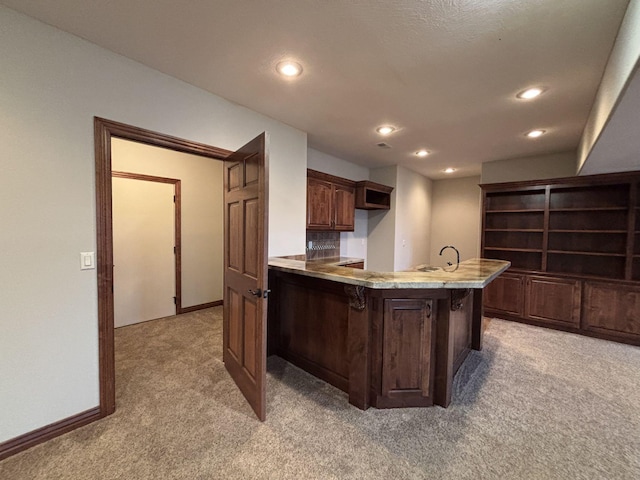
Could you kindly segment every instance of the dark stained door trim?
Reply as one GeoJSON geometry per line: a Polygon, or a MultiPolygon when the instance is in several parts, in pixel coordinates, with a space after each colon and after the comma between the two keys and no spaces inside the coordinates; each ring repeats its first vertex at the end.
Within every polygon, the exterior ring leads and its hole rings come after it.
{"type": "Polygon", "coordinates": [[[224,160],[231,152],[223,149],[174,137],[117,122],[95,117],[94,122],[95,150],[97,252],[96,258],[98,290],[99,365],[100,403],[100,416],[104,417],[115,412],[115,371],[114,348],[113,271],[112,191],[111,138],[115,137],[185,153],[198,155],[218,160],[224,160]]]}

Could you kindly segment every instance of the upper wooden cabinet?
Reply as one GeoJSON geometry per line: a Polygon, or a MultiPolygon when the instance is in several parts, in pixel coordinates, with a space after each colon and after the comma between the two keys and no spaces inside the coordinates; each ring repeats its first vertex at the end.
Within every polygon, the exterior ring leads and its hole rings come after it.
{"type": "Polygon", "coordinates": [[[307,229],[323,231],[353,231],[355,215],[355,182],[339,177],[308,169],[307,184],[307,229]]]}

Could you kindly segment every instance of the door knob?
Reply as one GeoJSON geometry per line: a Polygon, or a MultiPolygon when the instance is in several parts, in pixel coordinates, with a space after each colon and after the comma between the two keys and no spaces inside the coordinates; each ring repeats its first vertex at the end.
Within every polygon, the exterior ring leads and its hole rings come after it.
{"type": "Polygon", "coordinates": [[[253,295],[257,297],[261,297],[262,295],[262,290],[258,288],[258,289],[255,290],[249,289],[248,292],[253,295]]]}

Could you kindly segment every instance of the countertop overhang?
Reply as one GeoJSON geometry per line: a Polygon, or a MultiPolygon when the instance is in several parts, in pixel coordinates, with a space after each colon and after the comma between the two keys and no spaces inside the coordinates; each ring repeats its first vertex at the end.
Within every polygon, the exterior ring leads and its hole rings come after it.
{"type": "Polygon", "coordinates": [[[416,271],[418,266],[411,271],[393,272],[379,272],[368,270],[361,270],[324,263],[320,261],[306,261],[280,257],[269,257],[269,264],[270,269],[354,285],[375,289],[440,289],[483,288],[510,266],[510,262],[499,260],[476,258],[461,262],[457,265],[441,268],[427,272],[416,271]]]}

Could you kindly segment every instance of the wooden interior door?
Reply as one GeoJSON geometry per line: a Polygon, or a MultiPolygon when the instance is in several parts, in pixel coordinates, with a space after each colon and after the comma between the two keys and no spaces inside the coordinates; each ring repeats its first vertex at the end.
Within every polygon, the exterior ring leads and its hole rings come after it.
{"type": "Polygon", "coordinates": [[[224,284],[223,360],[228,371],[261,421],[266,419],[266,333],[268,265],[267,235],[268,215],[267,173],[268,169],[267,134],[263,133],[225,159],[224,174],[225,233],[224,284]]]}

